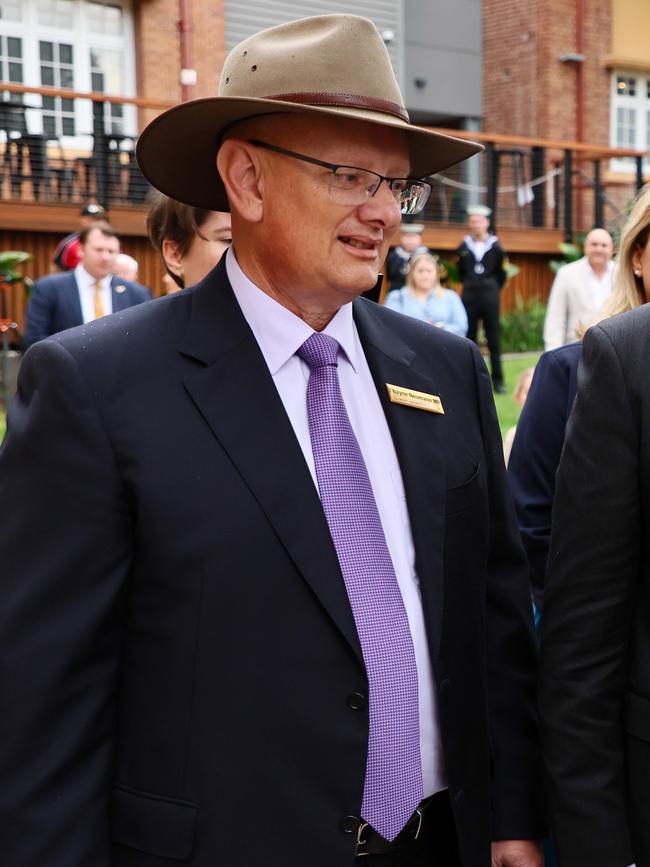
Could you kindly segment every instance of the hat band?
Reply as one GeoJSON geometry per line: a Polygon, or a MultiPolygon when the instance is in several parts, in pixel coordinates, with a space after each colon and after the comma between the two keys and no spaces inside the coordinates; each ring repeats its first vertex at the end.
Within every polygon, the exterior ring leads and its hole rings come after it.
{"type": "Polygon", "coordinates": [[[269,95],[267,99],[284,101],[315,106],[325,106],[355,108],[376,111],[393,115],[408,123],[410,119],[407,110],[402,106],[391,101],[378,98],[345,93],[317,92],[295,92],[289,93],[269,95]]]}

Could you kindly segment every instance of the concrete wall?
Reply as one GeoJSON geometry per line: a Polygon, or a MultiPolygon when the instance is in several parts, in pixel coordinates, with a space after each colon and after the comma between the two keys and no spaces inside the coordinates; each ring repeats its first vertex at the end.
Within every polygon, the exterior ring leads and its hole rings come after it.
{"type": "Polygon", "coordinates": [[[454,0],[453,4],[445,0],[404,0],[405,74],[403,86],[407,106],[413,120],[422,123],[451,123],[466,118],[480,118],[482,111],[481,103],[482,93],[482,0],[454,0]]]}

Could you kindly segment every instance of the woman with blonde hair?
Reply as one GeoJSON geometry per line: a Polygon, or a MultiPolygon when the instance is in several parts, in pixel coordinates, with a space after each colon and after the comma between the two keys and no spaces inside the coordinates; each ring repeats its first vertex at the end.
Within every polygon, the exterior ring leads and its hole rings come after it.
{"type": "Polygon", "coordinates": [[[405,287],[389,292],[385,301],[385,306],[402,313],[417,318],[461,336],[466,336],[468,324],[467,314],[458,294],[452,290],[446,289],[440,284],[438,263],[435,257],[428,253],[417,253],[411,258],[405,287]]]}
{"type": "MultiPolygon", "coordinates": [[[[555,491],[555,478],[565,437],[565,429],[577,390],[577,374],[581,351],[581,342],[575,342],[544,353],[538,361],[528,397],[519,419],[508,465],[508,473],[520,531],[528,557],[532,594],[537,609],[541,612],[551,530],[551,512],[555,491]]],[[[621,235],[612,292],[601,313],[600,320],[632,310],[650,300],[650,185],[646,185],[637,196],[621,235]]]]}

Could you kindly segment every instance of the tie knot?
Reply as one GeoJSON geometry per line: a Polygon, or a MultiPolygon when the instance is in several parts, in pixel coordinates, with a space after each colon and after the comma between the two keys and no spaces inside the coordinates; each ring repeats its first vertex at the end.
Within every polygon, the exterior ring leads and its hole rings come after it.
{"type": "Polygon", "coordinates": [[[338,341],[330,336],[317,332],[315,332],[303,343],[297,351],[298,356],[304,360],[311,370],[330,365],[336,366],[339,347],[338,341]]]}

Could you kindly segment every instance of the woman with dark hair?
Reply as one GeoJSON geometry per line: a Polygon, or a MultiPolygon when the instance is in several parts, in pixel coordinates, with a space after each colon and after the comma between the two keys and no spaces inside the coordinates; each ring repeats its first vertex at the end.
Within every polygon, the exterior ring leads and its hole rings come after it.
{"type": "Polygon", "coordinates": [[[200,282],[217,263],[231,242],[231,219],[229,213],[195,208],[172,199],[156,191],[151,198],[152,204],[147,217],[147,230],[152,244],[160,253],[169,274],[180,289],[200,282]]]}

